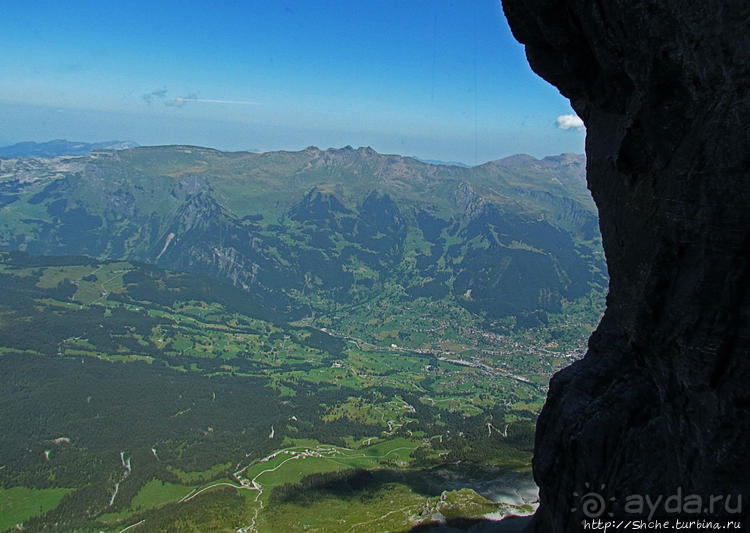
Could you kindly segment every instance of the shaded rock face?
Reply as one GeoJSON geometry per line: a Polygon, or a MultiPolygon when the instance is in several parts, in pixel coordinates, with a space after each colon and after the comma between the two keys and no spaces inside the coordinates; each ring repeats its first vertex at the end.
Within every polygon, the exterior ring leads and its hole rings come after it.
{"type": "MultiPolygon", "coordinates": [[[[633,495],[724,495],[724,503],[714,505],[714,515],[733,514],[740,495],[745,516],[750,510],[750,130],[750,3],[744,0],[503,0],[504,11],[534,70],[561,90],[587,125],[587,180],[600,212],[600,225],[611,280],[606,313],[591,339],[586,357],[553,377],[546,405],[538,422],[534,469],[541,500],[533,530],[546,533],[580,531],[585,508],[582,495],[593,489],[607,502],[606,512],[633,518],[633,495]]],[[[662,507],[655,514],[676,518],[662,507]]]]}

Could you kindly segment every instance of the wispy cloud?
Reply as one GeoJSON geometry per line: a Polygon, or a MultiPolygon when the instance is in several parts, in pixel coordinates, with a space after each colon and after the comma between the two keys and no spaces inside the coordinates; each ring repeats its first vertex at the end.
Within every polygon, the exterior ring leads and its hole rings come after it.
{"type": "Polygon", "coordinates": [[[198,96],[194,94],[191,94],[187,96],[179,96],[175,98],[170,98],[164,102],[165,105],[171,107],[176,107],[180,108],[184,106],[188,102],[194,100],[198,96]]]}
{"type": "Polygon", "coordinates": [[[167,98],[168,93],[167,89],[160,89],[142,95],[142,99],[150,105],[154,102],[158,101],[169,107],[176,107],[180,108],[184,106],[188,103],[202,103],[213,104],[236,105],[261,105],[259,102],[248,100],[231,100],[208,98],[200,98],[195,94],[191,94],[184,96],[178,96],[174,98],[167,98]]]}
{"type": "Polygon", "coordinates": [[[557,117],[556,122],[558,128],[565,130],[575,129],[576,130],[582,130],[586,128],[581,118],[574,114],[568,114],[566,115],[562,115],[557,117]]]}
{"type": "Polygon", "coordinates": [[[162,100],[166,97],[167,93],[167,89],[159,89],[145,94],[141,96],[143,100],[150,105],[153,101],[158,100],[162,100]]]}
{"type": "Polygon", "coordinates": [[[178,97],[174,100],[175,104],[179,104],[183,105],[187,102],[210,103],[218,104],[241,105],[260,105],[260,102],[251,101],[243,100],[234,100],[212,99],[207,98],[187,97],[178,97]]]}

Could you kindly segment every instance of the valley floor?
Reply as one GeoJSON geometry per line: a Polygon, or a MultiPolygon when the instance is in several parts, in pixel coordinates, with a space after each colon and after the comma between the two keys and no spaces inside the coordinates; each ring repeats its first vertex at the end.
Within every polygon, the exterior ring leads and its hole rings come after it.
{"type": "MultiPolygon", "coordinates": [[[[543,402],[549,375],[582,352],[583,334],[550,336],[550,331],[573,332],[588,326],[583,313],[553,319],[551,329],[504,334],[481,329],[477,324],[440,321],[416,347],[404,338],[383,337],[366,325],[357,329],[353,319],[310,319],[291,324],[258,315],[217,287],[206,291],[206,280],[121,262],[105,263],[68,259],[22,264],[5,255],[0,266],[0,282],[8,296],[0,305],[0,384],[5,393],[0,401],[0,532],[22,526],[29,531],[341,531],[405,531],[417,525],[453,518],[499,517],[532,512],[537,494],[529,471],[535,419],[543,402]]],[[[423,320],[399,316],[396,330],[427,329],[423,320]]],[[[432,303],[416,300],[411,311],[418,316],[432,303]]],[[[395,309],[375,301],[379,314],[395,316],[395,309]]]]}

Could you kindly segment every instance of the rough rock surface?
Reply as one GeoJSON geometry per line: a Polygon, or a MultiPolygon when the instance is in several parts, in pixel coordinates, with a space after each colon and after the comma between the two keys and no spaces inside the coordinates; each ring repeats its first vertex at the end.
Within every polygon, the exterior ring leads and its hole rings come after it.
{"type": "MultiPolygon", "coordinates": [[[[606,502],[605,518],[610,512],[632,518],[625,505],[635,495],[668,496],[678,494],[724,495],[722,503],[714,505],[714,515],[736,510],[740,495],[746,516],[750,508],[750,45],[750,1],[736,0],[503,0],[504,11],[534,70],[560,89],[586,124],[588,183],[600,211],[600,223],[611,281],[606,314],[590,341],[587,357],[554,376],[546,403],[538,423],[534,465],[541,501],[532,530],[543,533],[580,531],[585,511],[594,516],[598,504],[606,502]],[[603,498],[583,497],[592,490],[603,498]]],[[[657,513],[676,519],[661,506],[657,513]]]]}

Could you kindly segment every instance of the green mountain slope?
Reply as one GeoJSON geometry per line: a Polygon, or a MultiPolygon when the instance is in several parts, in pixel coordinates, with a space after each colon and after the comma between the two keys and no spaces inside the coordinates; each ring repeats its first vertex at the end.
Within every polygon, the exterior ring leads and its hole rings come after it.
{"type": "Polygon", "coordinates": [[[598,320],[606,282],[594,208],[585,186],[583,157],[566,155],[541,160],[519,155],[472,168],[434,165],[365,148],[252,154],[178,146],[99,152],[84,157],[0,160],[0,249],[0,344],[0,532],[22,526],[27,530],[117,532],[134,525],[152,531],[295,531],[302,523],[323,531],[405,530],[438,517],[478,517],[490,512],[529,511],[516,496],[534,488],[528,471],[535,423],[551,374],[582,353],[587,336],[598,320]],[[514,493],[510,501],[493,496],[514,493]]]}
{"type": "Polygon", "coordinates": [[[606,286],[595,208],[585,187],[583,156],[566,155],[539,160],[520,155],[471,168],[425,164],[413,158],[379,154],[369,148],[319,150],[313,146],[300,152],[226,153],[199,147],[169,146],[98,152],[86,157],[48,160],[3,160],[0,177],[0,248],[42,255],[82,255],[111,260],[132,260],[208,275],[254,294],[267,305],[291,319],[306,319],[332,327],[355,327],[341,318],[384,296],[404,307],[416,298],[465,309],[499,329],[537,325],[568,302],[580,299],[606,286]]]}
{"type": "MultiPolygon", "coordinates": [[[[461,487],[469,487],[492,498],[496,486],[505,493],[531,485],[529,470],[534,418],[542,404],[549,375],[569,360],[546,329],[531,336],[502,337],[469,328],[471,316],[444,311],[435,317],[465,328],[463,343],[440,329],[427,333],[435,350],[380,347],[359,338],[338,336],[304,325],[293,325],[234,287],[205,277],[128,262],[101,262],[83,257],[34,257],[17,252],[0,254],[0,390],[0,531],[13,530],[21,521],[26,531],[118,531],[145,520],[144,531],[233,531],[256,523],[258,531],[295,531],[299,517],[323,531],[345,531],[351,528],[403,530],[432,516],[420,514],[426,505],[448,516],[475,516],[508,509],[461,487]],[[408,512],[392,517],[394,495],[408,512]],[[444,464],[468,465],[446,473],[434,468],[444,464]]],[[[557,324],[559,332],[578,327],[571,312],[570,322],[557,324]]],[[[416,323],[422,310],[414,307],[409,318],[416,323]]],[[[374,331],[392,327],[384,320],[374,331]]]]}

